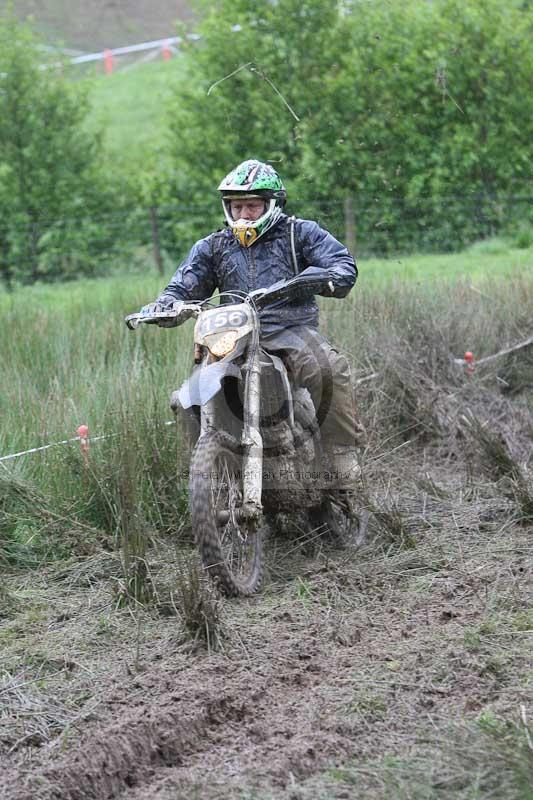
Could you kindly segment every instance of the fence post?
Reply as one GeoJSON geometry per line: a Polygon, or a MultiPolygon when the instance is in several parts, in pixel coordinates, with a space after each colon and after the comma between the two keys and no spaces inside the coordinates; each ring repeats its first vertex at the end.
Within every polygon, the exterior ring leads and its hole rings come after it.
{"type": "Polygon", "coordinates": [[[153,253],[154,260],[160,275],[164,275],[164,269],[159,236],[159,230],[157,214],[157,208],[154,206],[150,206],[149,211],[151,226],[153,253]]]}
{"type": "Polygon", "coordinates": [[[350,253],[355,254],[356,239],[355,224],[353,201],[353,195],[346,195],[344,203],[345,227],[345,243],[350,253]]]}

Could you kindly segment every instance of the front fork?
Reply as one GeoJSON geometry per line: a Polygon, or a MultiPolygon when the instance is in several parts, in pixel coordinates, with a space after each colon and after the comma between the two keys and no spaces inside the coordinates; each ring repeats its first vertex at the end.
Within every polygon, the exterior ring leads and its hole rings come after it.
{"type": "MultiPolygon", "coordinates": [[[[260,384],[261,374],[258,341],[255,348],[252,343],[252,351],[245,367],[244,423],[241,439],[241,444],[243,452],[242,480],[243,490],[243,503],[236,516],[254,522],[258,525],[262,514],[262,503],[263,443],[260,431],[260,384]]],[[[201,436],[208,431],[217,429],[216,396],[202,407],[201,418],[201,436]]],[[[222,512],[223,517],[227,512],[222,512]]],[[[223,518],[222,522],[228,521],[223,518]]]]}
{"type": "Polygon", "coordinates": [[[243,449],[243,501],[242,514],[254,520],[258,523],[262,513],[262,503],[263,443],[260,431],[260,374],[259,353],[258,348],[248,367],[245,396],[244,413],[244,424],[241,442],[243,449]]]}

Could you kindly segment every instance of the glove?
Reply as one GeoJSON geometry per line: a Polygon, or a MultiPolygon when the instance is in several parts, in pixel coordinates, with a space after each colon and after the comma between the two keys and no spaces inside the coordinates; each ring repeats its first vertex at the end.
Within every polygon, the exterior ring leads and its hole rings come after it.
{"type": "MultiPolygon", "coordinates": [[[[141,317],[154,317],[162,313],[169,312],[178,313],[183,305],[183,301],[174,298],[170,296],[163,295],[155,301],[142,307],[139,313],[141,317]]],[[[154,319],[153,322],[161,327],[175,327],[177,324],[177,319],[173,317],[165,319],[154,319]]]]}
{"type": "Polygon", "coordinates": [[[173,310],[174,305],[181,302],[170,296],[166,295],[163,295],[155,301],[142,307],[139,313],[142,316],[153,316],[161,312],[173,310]]]}
{"type": "Polygon", "coordinates": [[[335,296],[335,287],[333,281],[334,280],[329,279],[325,288],[320,292],[320,296],[325,297],[331,297],[335,296]]]}
{"type": "Polygon", "coordinates": [[[155,302],[143,306],[140,310],[139,315],[144,317],[147,316],[153,316],[163,310],[159,303],[155,302]]]}
{"type": "Polygon", "coordinates": [[[167,328],[176,327],[180,321],[179,319],[179,315],[184,305],[184,301],[173,299],[170,305],[165,304],[160,310],[166,312],[171,312],[176,315],[170,318],[157,320],[157,324],[161,327],[167,328]]]}

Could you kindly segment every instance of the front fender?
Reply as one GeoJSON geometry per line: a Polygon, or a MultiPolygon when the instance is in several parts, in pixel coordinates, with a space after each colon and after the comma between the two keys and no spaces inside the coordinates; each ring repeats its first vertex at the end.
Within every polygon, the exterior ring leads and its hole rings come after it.
{"type": "Polygon", "coordinates": [[[219,361],[208,365],[201,363],[194,370],[191,375],[172,396],[171,405],[173,409],[180,405],[184,410],[194,406],[203,406],[220,391],[223,379],[227,377],[241,377],[240,367],[230,361],[219,361]]]}

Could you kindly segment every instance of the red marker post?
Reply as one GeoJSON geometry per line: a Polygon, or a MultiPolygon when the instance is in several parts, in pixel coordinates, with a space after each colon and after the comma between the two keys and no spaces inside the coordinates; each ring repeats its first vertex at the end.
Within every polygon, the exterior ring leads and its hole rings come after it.
{"type": "Polygon", "coordinates": [[[168,41],[166,41],[163,46],[162,49],[162,55],[164,60],[167,61],[171,58],[171,52],[170,45],[168,41]]]}
{"type": "Polygon", "coordinates": [[[466,363],[466,372],[469,378],[471,378],[474,372],[474,354],[470,351],[466,351],[464,355],[464,360],[466,363]]]}
{"type": "Polygon", "coordinates": [[[107,75],[112,74],[113,70],[113,54],[111,50],[107,49],[104,52],[104,62],[105,72],[107,75]]]}
{"type": "Polygon", "coordinates": [[[87,469],[89,462],[88,460],[89,456],[89,449],[90,445],[89,438],[89,429],[87,425],[81,424],[76,430],[80,443],[80,450],[81,450],[84,462],[84,465],[87,469]]]}

